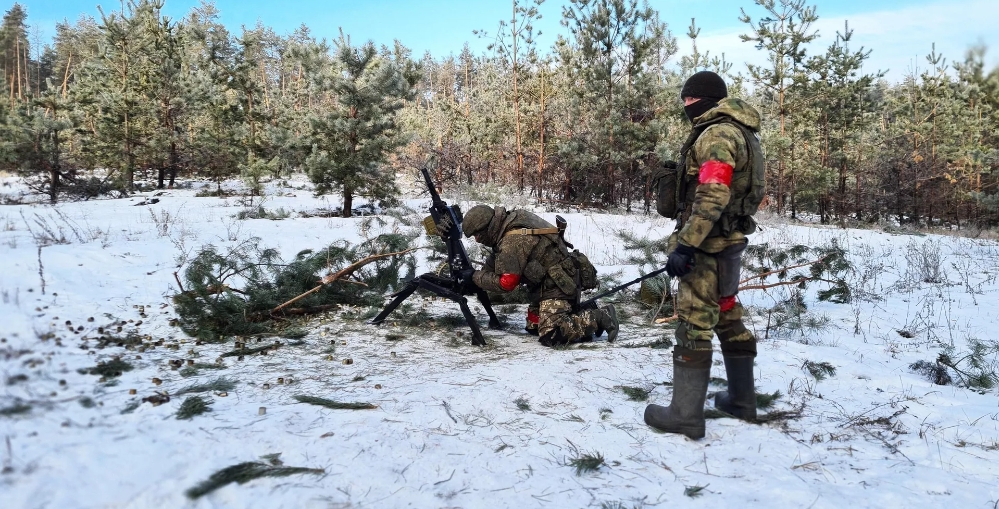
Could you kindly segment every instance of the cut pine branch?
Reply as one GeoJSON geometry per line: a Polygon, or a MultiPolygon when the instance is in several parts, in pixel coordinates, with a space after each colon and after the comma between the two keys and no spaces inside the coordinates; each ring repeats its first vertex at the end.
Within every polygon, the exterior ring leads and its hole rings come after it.
{"type": "Polygon", "coordinates": [[[327,276],[321,279],[319,285],[279,305],[269,312],[273,314],[302,299],[318,291],[328,284],[340,280],[349,276],[364,266],[381,259],[407,254],[421,248],[417,247],[397,252],[378,254],[369,256],[350,265],[333,274],[327,276]]]}

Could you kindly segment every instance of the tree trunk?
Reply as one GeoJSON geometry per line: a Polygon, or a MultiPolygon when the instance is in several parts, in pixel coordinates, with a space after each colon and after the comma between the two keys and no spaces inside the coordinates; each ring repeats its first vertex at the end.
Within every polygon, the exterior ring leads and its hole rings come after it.
{"type": "Polygon", "coordinates": [[[341,217],[347,218],[351,217],[352,212],[353,192],[349,185],[344,185],[343,192],[343,205],[342,210],[341,217]]]}

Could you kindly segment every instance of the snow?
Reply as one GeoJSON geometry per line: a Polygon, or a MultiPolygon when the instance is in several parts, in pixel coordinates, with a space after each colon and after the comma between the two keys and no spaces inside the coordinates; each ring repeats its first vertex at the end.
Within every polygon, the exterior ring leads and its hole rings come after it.
{"type": "MultiPolygon", "coordinates": [[[[171,325],[178,266],[204,244],[229,246],[255,236],[288,259],[303,249],[324,247],[337,238],[359,243],[379,232],[413,228],[396,219],[300,217],[302,212],[339,209],[336,198],[316,198],[302,180],[269,185],[263,208],[291,213],[287,220],[235,219],[249,204],[246,197],[194,197],[198,187],[144,192],[126,199],[71,203],[6,205],[0,209],[0,320],[0,409],[28,403],[30,412],[0,416],[1,490],[4,508],[191,507],[466,507],[708,507],[744,504],[749,507],[993,507],[999,497],[999,402],[996,391],[936,385],[908,368],[914,361],[934,361],[942,345],[954,345],[955,356],[968,351],[969,338],[995,342],[999,243],[993,240],[791,224],[769,217],[751,243],[827,245],[835,239],[854,263],[850,286],[878,297],[840,305],[816,300],[814,284],[805,297],[811,316],[829,320],[827,326],[767,333],[767,311],[786,295],[787,288],[743,292],[740,300],[753,311],[751,323],[760,340],[756,379],[758,392],[782,392],[772,411],[800,411],[800,417],[761,425],[711,418],[703,441],[655,432],[641,421],[647,403],[669,403],[670,350],[636,346],[673,336],[668,325],[650,324],[647,310],[619,303],[627,317],[617,343],[599,340],[560,351],[545,348],[518,329],[525,307],[494,306],[512,324],[503,330],[485,330],[485,312],[473,303],[488,346],[472,347],[467,327],[377,327],[333,313],[314,320],[304,343],[241,359],[223,358],[224,367],[184,379],[167,362],[178,359],[212,363],[233,344],[199,344],[171,325]],[[277,453],[286,466],[324,469],[324,474],[259,479],[225,486],[192,502],[183,493],[220,469],[277,453]],[[142,402],[130,414],[121,411],[158,391],[169,393],[222,376],[237,381],[233,391],[205,393],[213,411],[186,421],[174,418],[183,395],[157,406],[142,402]],[[115,346],[96,348],[97,327],[114,328],[124,320],[123,330],[165,342],[142,353],[115,346]],[[77,371],[118,356],[135,366],[110,383],[77,371]],[[375,410],[334,410],[295,401],[299,394],[378,405],[375,410]],[[570,461],[584,454],[602,455],[605,465],[578,476],[570,461]],[[819,381],[802,368],[806,361],[830,363],[836,374],[819,381]],[[649,401],[629,401],[622,386],[651,390],[649,401]],[[939,282],[922,282],[935,264],[939,282]],[[46,244],[45,237],[65,238],[65,243],[46,244]],[[135,206],[154,195],[159,203],[135,206]]],[[[604,273],[621,271],[620,281],[638,275],[613,233],[621,228],[652,237],[669,234],[672,222],[650,216],[577,212],[561,214],[570,221],[568,236],[604,273]]],[[[453,303],[416,296],[407,300],[438,315],[458,312],[453,303]]],[[[422,218],[428,199],[414,198],[405,202],[422,218]]],[[[711,376],[725,378],[718,351],[711,376]]],[[[0,189],[0,193],[17,193],[16,182],[0,189]]]]}

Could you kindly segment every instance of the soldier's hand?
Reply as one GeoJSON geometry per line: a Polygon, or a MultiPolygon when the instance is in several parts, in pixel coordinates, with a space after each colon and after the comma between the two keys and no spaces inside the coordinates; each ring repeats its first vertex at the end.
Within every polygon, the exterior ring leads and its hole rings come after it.
{"type": "Polygon", "coordinates": [[[458,270],[457,275],[459,280],[464,281],[471,282],[475,269],[469,268],[458,270]]]}
{"type": "Polygon", "coordinates": [[[663,168],[668,169],[672,169],[674,170],[678,168],[678,163],[675,161],[664,161],[663,164],[663,168]]]}
{"type": "Polygon", "coordinates": [[[693,270],[695,249],[690,246],[679,244],[675,250],[669,254],[666,264],[666,268],[667,274],[673,277],[684,277],[693,270]]]}
{"type": "Polygon", "coordinates": [[[451,229],[452,229],[453,225],[449,215],[444,215],[441,219],[440,223],[436,225],[438,232],[443,238],[447,238],[451,229]]]}

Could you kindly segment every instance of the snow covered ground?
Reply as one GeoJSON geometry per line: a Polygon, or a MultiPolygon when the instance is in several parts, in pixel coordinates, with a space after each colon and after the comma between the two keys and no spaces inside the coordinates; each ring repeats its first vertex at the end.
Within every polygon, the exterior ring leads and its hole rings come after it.
{"type": "MultiPolygon", "coordinates": [[[[796,225],[768,219],[752,243],[826,245],[834,241],[846,249],[855,269],[848,276],[856,298],[848,305],[817,301],[822,284],[808,287],[804,325],[775,327],[770,310],[788,295],[788,287],[743,292],[759,341],[757,392],[782,394],[769,411],[782,417],[760,425],[728,419],[709,419],[706,438],[697,442],[652,430],[641,421],[646,403],[669,403],[670,349],[646,346],[673,335],[667,325],[651,324],[647,310],[627,304],[621,337],[552,351],[518,330],[524,307],[495,306],[513,325],[506,330],[483,330],[488,346],[472,347],[465,327],[377,327],[333,313],[314,321],[303,343],[244,358],[224,357],[221,366],[184,377],[169,362],[213,364],[234,344],[197,344],[171,324],[178,266],[204,244],[229,245],[254,236],[289,258],[302,249],[324,247],[339,237],[357,243],[379,231],[412,227],[389,217],[381,228],[367,218],[302,217],[302,212],[339,208],[336,199],[317,198],[299,181],[269,186],[263,208],[289,213],[285,220],[237,219],[246,198],[194,197],[197,188],[141,193],[128,199],[0,207],[0,461],[0,506],[5,508],[176,507],[330,508],[669,507],[994,507],[999,499],[999,401],[996,390],[937,385],[909,368],[915,361],[933,362],[946,345],[959,368],[994,372],[999,283],[999,243],[992,240],[796,225]],[[191,501],[184,493],[224,468],[277,454],[284,465],[323,471],[233,483],[191,501]],[[235,382],[234,389],[204,392],[213,410],[190,420],[176,420],[182,389],[221,378],[235,382]],[[377,405],[370,410],[333,410],[296,401],[296,394],[377,405]],[[118,357],[135,368],[108,379],[78,371],[118,357]],[[99,328],[109,334],[146,336],[142,347],[98,346],[99,328]],[[605,460],[596,470],[578,472],[573,464],[587,455],[605,460]],[[628,387],[652,391],[647,401],[629,400],[628,387]],[[824,363],[836,371],[814,377],[806,367],[824,363]],[[161,405],[141,401],[158,393],[174,396],[161,405]],[[972,344],[985,345],[978,358],[968,358],[972,344]]],[[[653,216],[569,213],[569,238],[604,272],[621,271],[621,280],[638,275],[613,233],[620,228],[648,236],[666,235],[673,224],[653,216]]],[[[452,303],[414,297],[409,300],[438,314],[454,314],[452,303]]],[[[16,195],[18,186],[7,181],[0,193],[16,195]]],[[[421,211],[428,200],[415,198],[406,202],[421,211]]],[[[719,353],[713,376],[725,378],[719,353]]]]}

